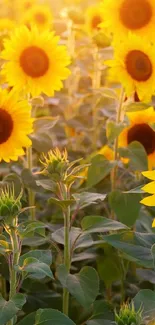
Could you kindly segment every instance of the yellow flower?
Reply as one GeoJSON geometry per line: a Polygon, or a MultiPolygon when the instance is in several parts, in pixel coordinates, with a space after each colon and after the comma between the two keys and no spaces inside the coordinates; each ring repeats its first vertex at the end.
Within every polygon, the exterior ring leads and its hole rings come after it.
{"type": "MultiPolygon", "coordinates": [[[[141,200],[140,203],[141,203],[147,206],[155,206],[155,170],[151,171],[147,171],[142,173],[145,177],[153,181],[149,183],[143,187],[142,186],[142,190],[146,192],[146,193],[153,194],[141,200]]],[[[152,227],[155,227],[155,218],[152,225],[152,227]]]]}
{"type": "Polygon", "coordinates": [[[3,160],[10,163],[10,159],[16,161],[18,157],[24,154],[23,147],[28,147],[31,145],[31,141],[28,136],[33,130],[33,120],[31,117],[31,107],[26,100],[20,101],[18,99],[18,95],[13,92],[14,91],[9,92],[6,90],[0,90],[0,161],[3,160]]]}
{"type": "Polygon", "coordinates": [[[114,49],[115,51],[114,56],[114,60],[108,61],[109,64],[112,68],[110,72],[112,77],[118,79],[119,75],[119,80],[125,88],[127,96],[131,96],[135,92],[136,92],[140,100],[145,101],[150,101],[152,95],[153,95],[155,88],[155,63],[154,59],[155,55],[155,45],[151,45],[147,40],[130,33],[129,33],[127,37],[121,42],[114,42],[114,49]]]}
{"type": "Polygon", "coordinates": [[[154,40],[155,17],[155,2],[151,0],[103,0],[103,9],[105,20],[105,24],[113,34],[119,37],[126,37],[127,32],[130,31],[142,36],[144,35],[150,39],[151,36],[154,40]]]}
{"type": "Polygon", "coordinates": [[[137,141],[141,143],[144,147],[146,151],[148,158],[149,169],[152,169],[155,165],[155,133],[154,131],[149,124],[151,123],[155,123],[155,112],[153,108],[154,107],[151,107],[145,110],[131,113],[127,113],[127,116],[130,122],[130,125],[122,131],[119,137],[119,147],[126,147],[131,143],[134,141],[137,141]]]}
{"type": "Polygon", "coordinates": [[[2,72],[6,77],[9,86],[14,86],[16,90],[20,91],[23,89],[26,93],[31,93],[34,97],[39,95],[42,92],[49,96],[53,96],[54,92],[60,90],[63,86],[62,80],[63,81],[69,76],[70,72],[67,68],[70,62],[65,46],[58,45],[59,38],[55,36],[52,32],[46,31],[40,33],[36,27],[33,27],[30,31],[26,26],[22,26],[13,33],[10,39],[6,40],[4,44],[4,48],[1,57],[9,62],[5,62],[2,72]]]}
{"type": "Polygon", "coordinates": [[[0,18],[0,34],[7,34],[13,30],[15,26],[15,24],[11,19],[7,18],[0,18]]]}
{"type": "Polygon", "coordinates": [[[15,6],[17,10],[17,12],[26,12],[24,11],[28,10],[33,7],[33,5],[37,4],[36,3],[36,0],[21,0],[23,1],[19,0],[14,0],[15,2],[15,6]]]}
{"type": "Polygon", "coordinates": [[[37,6],[32,6],[29,10],[28,9],[23,17],[23,23],[27,25],[29,27],[30,26],[36,25],[38,29],[42,31],[42,30],[49,29],[52,27],[53,20],[53,16],[51,10],[48,6],[44,5],[35,5],[37,6]]]}
{"type": "Polygon", "coordinates": [[[108,145],[104,145],[98,152],[98,154],[103,155],[106,159],[110,161],[113,160],[114,160],[114,152],[108,145]]]}
{"type": "Polygon", "coordinates": [[[104,18],[103,11],[102,12],[102,7],[99,5],[95,5],[93,6],[89,6],[87,10],[85,15],[86,17],[86,30],[87,30],[89,34],[94,34],[92,33],[97,32],[101,30],[100,24],[103,22],[104,18]]]}

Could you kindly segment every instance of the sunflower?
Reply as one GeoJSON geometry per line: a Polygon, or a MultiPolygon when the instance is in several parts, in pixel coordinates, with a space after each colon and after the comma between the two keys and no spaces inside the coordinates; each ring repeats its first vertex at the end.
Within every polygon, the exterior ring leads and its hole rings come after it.
{"type": "Polygon", "coordinates": [[[49,96],[53,96],[54,92],[60,90],[63,86],[62,80],[65,80],[69,76],[70,72],[67,68],[70,62],[65,46],[58,45],[59,38],[55,36],[52,32],[46,31],[40,33],[36,27],[33,27],[30,31],[26,26],[22,26],[14,31],[10,39],[6,40],[4,44],[4,49],[1,55],[3,59],[9,61],[4,63],[2,74],[5,75],[9,86],[15,86],[15,90],[21,91],[22,89],[26,92],[32,94],[33,97],[40,95],[42,92],[49,96]]]}
{"type": "Polygon", "coordinates": [[[19,13],[24,12],[28,10],[33,7],[36,3],[36,0],[21,0],[23,1],[19,0],[14,0],[15,6],[17,10],[17,14],[19,12],[21,12],[19,13]]]}
{"type": "Polygon", "coordinates": [[[8,18],[0,18],[0,35],[5,35],[11,32],[15,26],[15,25],[14,21],[8,18]]]}
{"type": "MultiPolygon", "coordinates": [[[[150,196],[146,197],[139,202],[147,206],[155,206],[155,170],[151,171],[147,171],[142,173],[143,175],[144,176],[150,180],[152,181],[143,187],[142,188],[143,191],[147,193],[152,194],[150,196]]],[[[155,218],[152,225],[152,227],[155,227],[155,218]]]]}
{"type": "Polygon", "coordinates": [[[152,36],[154,40],[155,17],[155,2],[151,0],[104,0],[102,5],[105,19],[105,24],[113,34],[119,37],[126,36],[127,32],[131,31],[142,36],[144,35],[150,39],[150,36],[152,36]]]}
{"type": "Polygon", "coordinates": [[[150,101],[152,95],[153,95],[155,88],[155,63],[154,59],[155,55],[155,45],[150,45],[147,40],[137,36],[130,33],[126,37],[123,42],[114,42],[114,49],[115,51],[114,56],[114,60],[107,61],[107,63],[112,68],[110,72],[111,77],[117,80],[119,75],[119,80],[122,84],[126,90],[126,94],[129,98],[135,91],[141,101],[150,101]]]}
{"type": "Polygon", "coordinates": [[[23,23],[30,27],[34,25],[36,25],[38,29],[42,31],[42,30],[49,29],[52,27],[53,20],[53,16],[51,10],[48,6],[44,5],[37,5],[33,6],[28,10],[26,12],[24,16],[23,17],[23,23]]]}
{"type": "Polygon", "coordinates": [[[129,127],[125,128],[121,133],[119,137],[119,147],[126,147],[131,143],[135,141],[137,141],[141,143],[144,147],[147,154],[148,158],[149,169],[152,169],[155,165],[155,131],[151,128],[150,123],[155,123],[155,112],[153,108],[154,107],[151,107],[145,110],[131,113],[126,113],[130,123],[129,127]]]}
{"type": "Polygon", "coordinates": [[[3,160],[6,162],[10,162],[10,160],[17,161],[18,157],[24,154],[23,147],[28,147],[31,145],[31,141],[28,136],[33,130],[33,120],[31,117],[31,107],[26,100],[20,101],[18,99],[18,95],[13,92],[14,91],[9,92],[6,90],[0,90],[0,161],[3,160]]]}
{"type": "Polygon", "coordinates": [[[87,8],[85,16],[86,18],[86,30],[87,30],[89,34],[93,34],[95,32],[99,32],[101,30],[101,26],[100,26],[104,19],[103,10],[102,12],[102,7],[99,5],[94,5],[87,8]]]}

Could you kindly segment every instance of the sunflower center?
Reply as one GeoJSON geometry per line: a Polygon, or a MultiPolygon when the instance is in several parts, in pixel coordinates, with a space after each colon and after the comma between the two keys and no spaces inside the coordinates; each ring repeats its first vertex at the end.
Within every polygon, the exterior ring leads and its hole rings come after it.
{"type": "Polygon", "coordinates": [[[36,13],[34,19],[35,17],[35,19],[38,23],[43,24],[46,22],[46,18],[44,14],[40,12],[41,13],[37,12],[39,13],[36,13]]]}
{"type": "Polygon", "coordinates": [[[127,138],[128,144],[129,144],[134,141],[137,141],[141,143],[144,147],[148,155],[154,152],[155,148],[155,133],[153,129],[147,124],[143,123],[144,124],[137,124],[130,128],[130,129],[128,132],[127,138]]]}
{"type": "Polygon", "coordinates": [[[24,50],[23,51],[20,57],[20,64],[25,73],[29,76],[33,78],[35,78],[42,77],[47,71],[49,67],[49,59],[46,53],[40,48],[36,46],[32,46],[30,47],[29,47],[24,50]]]}
{"type": "Polygon", "coordinates": [[[102,22],[102,21],[101,17],[96,15],[96,17],[95,15],[92,19],[92,28],[95,29],[100,29],[99,24],[103,23],[102,22]]]}
{"type": "Polygon", "coordinates": [[[120,18],[124,26],[129,29],[134,30],[142,28],[147,25],[150,21],[152,17],[152,8],[149,0],[124,0],[120,9],[120,18]]]}
{"type": "Polygon", "coordinates": [[[133,50],[129,52],[126,57],[126,67],[128,72],[133,79],[140,82],[143,82],[148,80],[152,74],[152,64],[149,58],[146,54],[141,51],[137,50],[133,50]]]}
{"type": "Polygon", "coordinates": [[[1,108],[0,109],[0,144],[5,143],[9,138],[12,132],[13,128],[13,121],[11,116],[8,112],[1,108]]]}

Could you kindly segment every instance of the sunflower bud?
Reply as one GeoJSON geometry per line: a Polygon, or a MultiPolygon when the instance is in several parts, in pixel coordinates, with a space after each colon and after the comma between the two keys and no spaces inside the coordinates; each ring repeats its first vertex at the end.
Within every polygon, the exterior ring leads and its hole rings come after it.
{"type": "Polygon", "coordinates": [[[1,189],[0,194],[0,218],[2,219],[13,218],[18,215],[21,210],[22,207],[20,199],[21,199],[21,195],[19,195],[16,199],[14,191],[14,187],[11,187],[7,186],[3,189],[1,189]]]}
{"type": "Polygon", "coordinates": [[[110,46],[111,45],[111,41],[110,37],[109,37],[106,35],[101,31],[98,32],[98,33],[93,36],[93,40],[96,45],[100,48],[105,48],[110,46]]]}
{"type": "Polygon", "coordinates": [[[69,165],[69,162],[67,158],[67,153],[66,149],[65,151],[61,153],[57,147],[56,149],[52,151],[53,150],[49,151],[49,152],[47,156],[44,155],[44,161],[41,161],[42,165],[45,167],[43,171],[42,172],[45,176],[49,176],[53,181],[57,182],[64,181],[66,172],[69,165]]]}
{"type": "Polygon", "coordinates": [[[136,312],[133,304],[131,305],[127,304],[123,304],[118,314],[115,311],[115,320],[118,325],[139,325],[141,323],[142,319],[142,312],[141,308],[137,311],[136,312]]]}

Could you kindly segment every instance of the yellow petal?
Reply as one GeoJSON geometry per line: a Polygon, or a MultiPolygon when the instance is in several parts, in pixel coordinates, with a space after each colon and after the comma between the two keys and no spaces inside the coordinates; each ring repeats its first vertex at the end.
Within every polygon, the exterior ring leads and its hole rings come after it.
{"type": "Polygon", "coordinates": [[[143,176],[151,180],[155,181],[155,170],[151,171],[148,171],[142,172],[143,176]]]}
{"type": "Polygon", "coordinates": [[[142,190],[150,194],[155,194],[155,181],[151,182],[143,187],[142,186],[142,190]]]}
{"type": "Polygon", "coordinates": [[[140,201],[140,203],[141,203],[147,206],[155,206],[155,194],[153,195],[152,195],[148,197],[147,197],[140,201]]]}
{"type": "Polygon", "coordinates": [[[155,226],[155,219],[154,219],[152,224],[152,228],[154,228],[155,226]]]}

